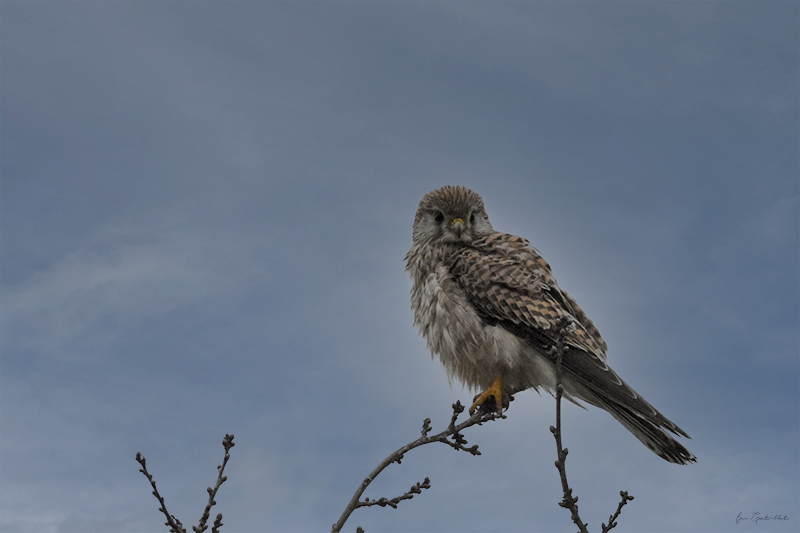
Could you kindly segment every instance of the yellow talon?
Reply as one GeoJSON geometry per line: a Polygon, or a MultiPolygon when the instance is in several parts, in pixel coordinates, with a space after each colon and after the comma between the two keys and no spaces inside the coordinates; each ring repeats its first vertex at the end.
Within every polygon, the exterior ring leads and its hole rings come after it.
{"type": "Polygon", "coordinates": [[[476,396],[472,405],[469,410],[470,415],[474,414],[475,410],[485,402],[490,397],[494,397],[497,411],[501,413],[503,409],[502,394],[502,377],[498,376],[490,387],[476,396]]]}

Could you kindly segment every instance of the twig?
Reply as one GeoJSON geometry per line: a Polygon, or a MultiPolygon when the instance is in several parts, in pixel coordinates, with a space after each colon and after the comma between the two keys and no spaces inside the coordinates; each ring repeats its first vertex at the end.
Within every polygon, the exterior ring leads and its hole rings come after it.
{"type": "Polygon", "coordinates": [[[570,510],[573,522],[577,525],[581,533],[588,533],[587,527],[580,518],[577,505],[578,497],[572,497],[572,490],[568,484],[565,466],[568,449],[562,448],[561,427],[561,401],[563,393],[562,372],[561,365],[564,352],[564,345],[563,340],[566,335],[570,320],[565,317],[556,325],[558,332],[558,340],[554,348],[556,359],[556,426],[549,427],[556,440],[558,460],[554,463],[559,472],[563,493],[563,499],[559,505],[570,510]]]}
{"type": "MultiPolygon", "coordinates": [[[[234,435],[227,433],[222,443],[225,449],[224,459],[222,465],[217,465],[218,473],[218,477],[214,488],[208,487],[209,499],[198,526],[192,528],[195,533],[201,533],[209,527],[206,524],[209,517],[211,508],[217,503],[214,499],[217,492],[220,487],[227,479],[223,474],[224,469],[230,457],[229,451],[235,444],[233,441],[234,435]]],[[[222,514],[218,514],[216,521],[214,523],[214,528],[213,532],[216,533],[221,525],[222,514]]]]}
{"type": "Polygon", "coordinates": [[[390,499],[383,497],[377,500],[371,500],[367,498],[363,501],[358,501],[355,508],[365,507],[377,505],[382,507],[389,506],[396,509],[397,505],[400,501],[413,498],[413,495],[421,493],[421,489],[426,489],[430,488],[430,480],[427,476],[423,482],[418,482],[412,486],[410,490],[400,496],[390,499]]]}
{"type": "Polygon", "coordinates": [[[493,410],[493,402],[487,402],[469,418],[460,424],[456,425],[457,417],[466,409],[458,400],[453,406],[453,415],[448,427],[445,431],[429,437],[431,429],[429,417],[423,421],[422,436],[418,439],[398,449],[383,460],[364,480],[354,494],[338,521],[332,527],[332,533],[340,532],[345,523],[354,510],[358,508],[375,505],[396,507],[400,501],[413,498],[413,495],[421,493],[421,489],[426,489],[430,487],[430,480],[426,477],[422,483],[417,483],[407,492],[400,496],[390,499],[384,498],[360,501],[360,497],[373,480],[388,466],[394,462],[401,463],[405,453],[417,447],[434,442],[440,442],[448,445],[454,449],[464,451],[474,455],[480,455],[477,444],[467,448],[467,441],[460,432],[469,427],[505,417],[493,410]]]}
{"type": "MultiPolygon", "coordinates": [[[[210,515],[210,509],[217,503],[214,499],[219,488],[228,479],[223,474],[224,469],[230,457],[229,451],[235,445],[233,441],[235,435],[231,434],[227,434],[223,440],[223,445],[225,449],[225,455],[222,465],[217,465],[218,473],[218,477],[214,489],[208,487],[209,499],[198,526],[191,527],[195,533],[201,533],[208,528],[207,521],[210,515]]],[[[167,511],[164,499],[159,493],[156,487],[156,483],[152,475],[149,474],[146,468],[146,458],[139,452],[136,453],[136,459],[142,467],[140,470],[147,478],[150,482],[153,488],[153,494],[158,500],[160,504],[159,510],[166,516],[167,520],[166,525],[170,527],[170,533],[187,533],[181,522],[167,511]]],[[[218,533],[222,525],[222,513],[217,515],[212,528],[212,533],[218,533]]]]}
{"type": "Polygon", "coordinates": [[[142,467],[139,471],[143,473],[149,480],[153,488],[153,494],[158,500],[160,504],[159,510],[167,517],[167,522],[164,524],[170,527],[170,533],[186,533],[186,531],[179,520],[177,519],[167,511],[164,499],[159,493],[156,487],[156,483],[152,476],[148,472],[146,468],[146,458],[139,452],[136,453],[136,459],[142,467]]]}
{"type": "Polygon", "coordinates": [[[219,528],[224,524],[220,521],[222,520],[222,515],[223,514],[219,513],[216,518],[213,525],[212,529],[212,533],[219,533],[219,528]]]}
{"type": "Polygon", "coordinates": [[[601,523],[603,533],[606,533],[612,529],[617,525],[616,520],[620,514],[623,506],[627,504],[629,501],[634,499],[634,497],[628,495],[627,491],[620,491],[621,500],[616,511],[614,515],[609,517],[609,523],[607,527],[605,523],[601,523]]]}
{"type": "MultiPolygon", "coordinates": [[[[554,434],[557,446],[558,460],[554,463],[559,472],[564,496],[559,505],[570,510],[573,521],[579,528],[582,533],[588,533],[587,526],[582,521],[578,513],[578,496],[572,497],[572,490],[568,485],[565,466],[568,449],[562,448],[561,427],[561,401],[563,393],[562,368],[562,358],[565,351],[564,341],[570,321],[566,316],[560,320],[556,326],[558,337],[556,344],[550,351],[556,356],[556,427],[551,426],[550,430],[554,434]]],[[[617,525],[616,520],[619,516],[624,505],[635,498],[625,491],[621,491],[620,496],[622,498],[614,515],[609,517],[609,524],[601,523],[602,533],[607,533],[617,525]]]]}

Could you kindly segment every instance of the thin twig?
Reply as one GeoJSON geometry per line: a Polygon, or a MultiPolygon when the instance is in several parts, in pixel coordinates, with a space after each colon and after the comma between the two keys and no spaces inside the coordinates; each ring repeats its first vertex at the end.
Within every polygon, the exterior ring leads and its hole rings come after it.
{"type": "MultiPolygon", "coordinates": [[[[233,442],[234,434],[226,434],[222,443],[224,447],[225,451],[224,459],[221,465],[217,465],[218,473],[218,477],[214,488],[208,487],[207,490],[209,497],[207,504],[198,526],[192,528],[195,533],[201,533],[208,528],[207,523],[211,508],[217,503],[214,499],[219,488],[228,479],[223,474],[224,469],[230,457],[229,451],[236,444],[233,442]]],[[[214,533],[216,533],[221,525],[222,514],[219,514],[214,524],[214,533]]]]}
{"type": "Polygon", "coordinates": [[[136,459],[142,467],[139,471],[143,473],[149,480],[153,488],[153,494],[158,500],[160,504],[159,510],[167,517],[167,522],[164,524],[170,527],[170,533],[186,533],[186,531],[179,520],[177,519],[167,511],[164,499],[159,493],[156,487],[156,483],[153,477],[148,472],[146,468],[146,458],[139,452],[136,453],[136,459]]]}
{"type": "Polygon", "coordinates": [[[407,499],[411,499],[416,494],[420,494],[422,489],[426,489],[430,488],[430,480],[427,476],[423,482],[418,482],[412,486],[410,490],[400,496],[390,499],[383,497],[377,500],[371,500],[367,497],[363,502],[361,501],[357,502],[356,508],[372,506],[377,505],[383,507],[389,506],[396,509],[399,502],[407,499]]]}
{"type": "MultiPolygon", "coordinates": [[[[208,487],[209,499],[198,526],[191,527],[195,533],[201,533],[208,528],[207,521],[210,515],[210,509],[217,503],[214,499],[219,488],[228,479],[223,474],[224,469],[230,457],[229,451],[235,445],[233,441],[235,435],[227,433],[222,443],[225,449],[225,455],[222,465],[217,465],[218,473],[218,477],[214,489],[208,487]]],[[[156,483],[152,475],[150,475],[146,468],[146,458],[139,452],[136,453],[136,459],[142,467],[140,470],[147,478],[150,482],[153,488],[153,494],[158,500],[160,504],[159,510],[166,516],[167,520],[166,525],[170,527],[170,533],[187,533],[181,522],[167,511],[164,499],[159,493],[156,487],[156,483]]],[[[222,525],[222,513],[217,515],[212,528],[212,533],[218,533],[222,525]]]]}
{"type": "Polygon", "coordinates": [[[572,490],[568,484],[565,466],[568,449],[562,448],[561,427],[561,401],[563,393],[562,372],[561,364],[564,351],[564,345],[563,340],[566,335],[570,319],[564,318],[556,325],[558,332],[558,340],[554,348],[556,357],[556,426],[549,427],[556,440],[558,458],[555,465],[559,472],[563,491],[563,499],[559,505],[570,510],[573,522],[577,525],[581,533],[588,533],[587,527],[582,521],[579,515],[577,505],[578,497],[572,497],[572,490]]]}
{"type": "Polygon", "coordinates": [[[220,513],[219,513],[216,518],[213,524],[212,531],[212,533],[219,533],[219,529],[224,524],[221,522],[222,518],[222,514],[220,513]]]}
{"type": "Polygon", "coordinates": [[[422,437],[398,449],[383,460],[364,480],[354,494],[338,521],[332,527],[332,533],[340,532],[345,523],[354,510],[360,507],[375,505],[396,507],[399,501],[412,498],[414,494],[420,494],[422,489],[430,488],[430,480],[426,477],[424,482],[415,484],[410,490],[401,496],[391,499],[382,498],[378,500],[368,500],[360,501],[360,497],[373,480],[388,466],[394,462],[401,463],[405,453],[420,446],[434,442],[439,442],[449,445],[454,449],[464,451],[474,455],[480,455],[477,444],[467,448],[467,441],[461,433],[465,428],[506,417],[492,409],[493,402],[487,402],[469,418],[460,424],[456,425],[457,417],[466,409],[458,400],[453,406],[453,415],[447,430],[429,437],[431,429],[429,417],[423,422],[422,437]]]}
{"type": "Polygon", "coordinates": [[[607,527],[605,523],[601,523],[603,533],[606,533],[612,529],[617,525],[616,520],[620,514],[623,506],[627,504],[629,501],[634,499],[634,497],[628,495],[627,491],[620,491],[621,500],[616,511],[614,515],[609,517],[609,523],[607,527]]]}

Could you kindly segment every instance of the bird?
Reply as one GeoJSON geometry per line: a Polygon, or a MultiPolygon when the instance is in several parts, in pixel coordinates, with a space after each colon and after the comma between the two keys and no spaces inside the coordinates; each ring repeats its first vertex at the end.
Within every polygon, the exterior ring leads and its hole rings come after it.
{"type": "Polygon", "coordinates": [[[606,411],[652,451],[667,461],[677,464],[696,462],[696,457],[669,434],[690,438],[688,434],[664,416],[624,381],[607,363],[607,346],[594,324],[574,300],[557,285],[550,266],[527,239],[493,230],[481,196],[466,187],[448,185],[427,193],[420,202],[413,222],[412,245],[405,258],[407,270],[412,280],[411,299],[414,321],[433,356],[438,356],[451,382],[455,378],[478,393],[470,410],[471,414],[491,398],[495,409],[502,411],[513,394],[529,389],[556,394],[556,347],[561,330],[561,364],[563,397],[582,407],[581,401],[606,411]]]}

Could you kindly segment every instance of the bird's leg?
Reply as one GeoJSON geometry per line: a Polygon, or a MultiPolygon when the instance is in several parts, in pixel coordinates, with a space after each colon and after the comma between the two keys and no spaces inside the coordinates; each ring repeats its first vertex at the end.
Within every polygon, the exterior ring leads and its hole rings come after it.
{"type": "Polygon", "coordinates": [[[487,389],[479,394],[474,398],[474,402],[469,411],[470,415],[490,397],[494,397],[497,411],[501,413],[503,409],[502,380],[502,376],[498,375],[491,386],[487,389]]]}

